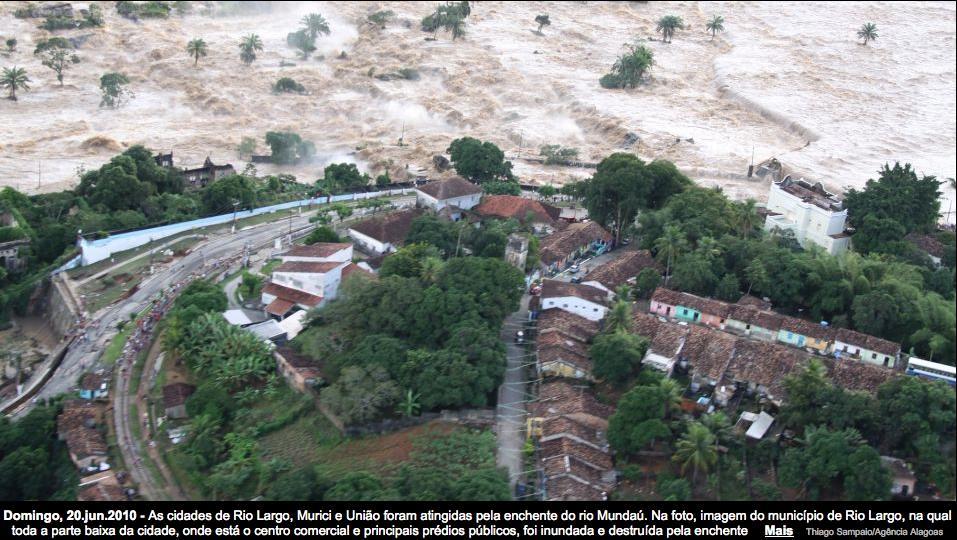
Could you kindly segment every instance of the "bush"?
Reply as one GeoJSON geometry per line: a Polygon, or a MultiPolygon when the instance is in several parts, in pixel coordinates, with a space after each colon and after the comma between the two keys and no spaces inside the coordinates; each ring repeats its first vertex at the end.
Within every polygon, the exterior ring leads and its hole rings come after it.
{"type": "Polygon", "coordinates": [[[276,82],[273,87],[274,92],[279,93],[297,93],[301,94],[305,93],[305,87],[293,79],[288,77],[283,77],[276,82]]]}
{"type": "Polygon", "coordinates": [[[63,29],[71,29],[80,27],[80,23],[73,18],[64,16],[55,16],[51,17],[47,17],[44,22],[40,27],[45,30],[52,31],[63,29]]]}
{"type": "Polygon", "coordinates": [[[39,54],[49,49],[59,48],[62,49],[70,49],[74,48],[70,41],[61,37],[53,37],[51,38],[45,39],[38,42],[34,50],[35,55],[39,54]]]}
{"type": "Polygon", "coordinates": [[[618,75],[609,73],[601,77],[599,80],[600,85],[604,88],[609,89],[621,88],[623,86],[621,78],[618,75]]]}

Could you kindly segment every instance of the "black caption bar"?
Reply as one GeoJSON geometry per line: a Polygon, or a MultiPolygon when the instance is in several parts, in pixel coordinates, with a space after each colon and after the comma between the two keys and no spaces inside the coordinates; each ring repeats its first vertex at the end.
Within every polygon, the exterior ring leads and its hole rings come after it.
{"type": "Polygon", "coordinates": [[[361,539],[448,538],[644,537],[664,538],[773,538],[777,539],[829,537],[951,537],[954,502],[902,503],[682,503],[397,503],[232,503],[202,502],[180,503],[139,502],[127,503],[1,503],[4,535],[19,539],[123,538],[128,537],[161,538],[249,538],[332,537],[361,539]]]}

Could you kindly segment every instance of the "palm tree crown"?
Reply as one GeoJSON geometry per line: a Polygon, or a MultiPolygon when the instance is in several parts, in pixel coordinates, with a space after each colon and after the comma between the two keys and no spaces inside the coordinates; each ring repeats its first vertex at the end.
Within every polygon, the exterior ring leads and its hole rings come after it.
{"type": "Polygon", "coordinates": [[[710,21],[706,24],[707,31],[711,32],[712,36],[713,40],[717,31],[723,31],[724,29],[723,23],[724,21],[723,17],[719,15],[714,15],[710,21]]]}
{"type": "Polygon", "coordinates": [[[30,80],[26,73],[26,69],[14,66],[13,68],[4,68],[0,80],[0,87],[8,88],[9,92],[8,99],[16,100],[16,90],[28,90],[30,80]]]}
{"type": "Polygon", "coordinates": [[[866,46],[869,41],[878,39],[877,27],[875,23],[867,22],[858,30],[857,35],[858,37],[863,39],[866,46]]]}
{"type": "Polygon", "coordinates": [[[332,32],[331,31],[327,21],[321,14],[315,13],[304,16],[301,23],[312,38],[316,38],[319,34],[328,35],[332,32]]]}
{"type": "Polygon", "coordinates": [[[255,51],[263,51],[263,44],[259,36],[255,34],[251,34],[244,37],[239,45],[241,60],[247,65],[252,63],[256,58],[255,51]]]}
{"type": "Polygon", "coordinates": [[[548,14],[540,14],[535,17],[535,21],[538,25],[538,33],[542,33],[541,32],[542,27],[550,25],[550,19],[548,14]]]}
{"type": "Polygon", "coordinates": [[[672,459],[680,465],[682,474],[686,474],[690,467],[693,472],[693,484],[697,483],[698,472],[708,473],[717,461],[717,452],[715,446],[715,437],[705,426],[698,422],[694,422],[689,425],[687,433],[678,442],[672,459]]]}
{"type": "Polygon", "coordinates": [[[188,42],[186,50],[188,54],[194,58],[194,65],[198,64],[199,57],[206,57],[208,53],[208,48],[206,42],[200,38],[195,38],[188,42]]]}
{"type": "Polygon", "coordinates": [[[676,29],[684,29],[683,21],[680,17],[673,15],[668,15],[659,19],[656,30],[657,31],[662,33],[664,42],[670,42],[674,34],[676,29]]]}

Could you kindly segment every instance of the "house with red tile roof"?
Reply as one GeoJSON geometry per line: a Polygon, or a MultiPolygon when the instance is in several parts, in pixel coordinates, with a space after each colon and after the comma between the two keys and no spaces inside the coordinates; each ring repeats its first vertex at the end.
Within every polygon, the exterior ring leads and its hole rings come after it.
{"type": "Polygon", "coordinates": [[[557,280],[545,279],[543,283],[540,295],[540,308],[544,310],[555,308],[560,309],[592,321],[600,321],[608,311],[606,291],[587,285],[570,283],[557,280]]]}
{"type": "Polygon", "coordinates": [[[595,222],[590,221],[581,223],[574,223],[545,237],[540,243],[540,261],[543,268],[546,272],[552,272],[560,270],[568,266],[575,260],[591,250],[598,249],[606,249],[612,238],[611,234],[595,222]]]}
{"type": "Polygon", "coordinates": [[[473,211],[484,218],[513,219],[520,223],[529,225],[536,224],[554,228],[560,221],[561,209],[538,201],[519,196],[507,195],[490,195],[484,197],[481,203],[473,211]]]}
{"type": "Polygon", "coordinates": [[[884,367],[895,367],[900,360],[901,348],[898,343],[893,342],[844,328],[839,328],[834,331],[834,344],[832,349],[834,356],[840,359],[852,359],[884,367]]]}
{"type": "Polygon", "coordinates": [[[379,255],[394,252],[403,244],[410,231],[413,221],[424,214],[423,209],[407,209],[368,219],[352,225],[348,230],[348,234],[359,248],[364,250],[371,255],[379,255]]]}
{"type": "Polygon", "coordinates": [[[456,176],[446,180],[431,182],[415,188],[417,204],[420,208],[429,208],[437,212],[447,211],[450,218],[455,221],[461,219],[461,211],[471,209],[477,206],[481,200],[483,192],[479,186],[460,177],[456,176]]]}
{"type": "Polygon", "coordinates": [[[621,250],[616,258],[591,270],[582,283],[601,288],[613,294],[617,288],[623,285],[634,285],[637,274],[646,268],[652,268],[660,272],[664,269],[655,261],[648,250],[621,250]]]}

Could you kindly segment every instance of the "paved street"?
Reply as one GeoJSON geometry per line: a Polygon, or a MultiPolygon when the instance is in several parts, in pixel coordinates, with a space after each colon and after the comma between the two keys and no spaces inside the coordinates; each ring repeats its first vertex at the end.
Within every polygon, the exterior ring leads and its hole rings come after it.
{"type": "Polygon", "coordinates": [[[496,410],[496,431],[498,439],[497,464],[507,469],[512,487],[523,478],[523,456],[522,451],[525,440],[525,424],[526,414],[525,403],[529,399],[527,373],[533,372],[526,369],[528,364],[534,364],[534,353],[529,351],[523,346],[515,343],[515,333],[520,330],[524,331],[527,337],[529,328],[528,313],[528,303],[531,297],[527,294],[522,297],[520,309],[507,317],[501,333],[501,337],[506,347],[508,360],[504,381],[498,391],[498,404],[496,410]]]}

